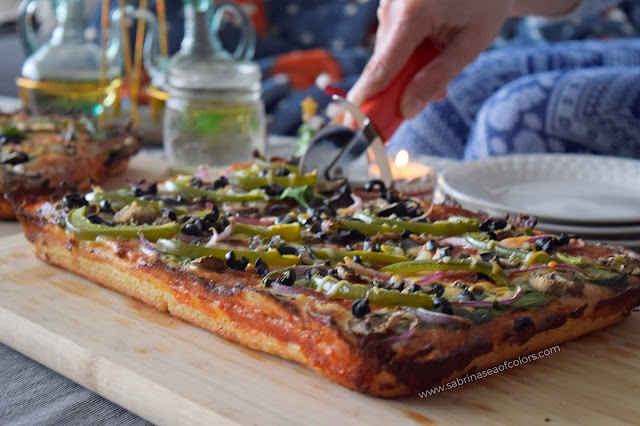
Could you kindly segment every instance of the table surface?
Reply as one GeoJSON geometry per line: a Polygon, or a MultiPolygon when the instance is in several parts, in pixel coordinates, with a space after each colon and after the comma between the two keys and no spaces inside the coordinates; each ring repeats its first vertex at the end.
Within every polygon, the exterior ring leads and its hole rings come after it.
{"type": "MultiPolygon", "coordinates": [[[[637,422],[640,412],[637,400],[640,395],[640,346],[636,343],[640,328],[640,314],[635,313],[622,324],[562,345],[560,352],[546,358],[428,398],[409,398],[396,401],[379,400],[355,393],[338,386],[294,363],[239,347],[195,327],[170,318],[137,302],[38,261],[29,254],[18,224],[5,222],[0,225],[0,340],[28,356],[0,343],[0,424],[67,424],[71,423],[128,424],[147,424],[146,420],[121,407],[126,407],[156,423],[208,423],[203,420],[221,420],[242,423],[345,423],[474,424],[552,423],[557,424],[629,424],[637,422]],[[16,265],[33,272],[31,278],[16,275],[16,265]],[[80,309],[72,315],[63,307],[67,301],[80,309]],[[93,318],[90,323],[79,328],[77,318],[93,318]],[[72,381],[37,363],[34,359],[70,377],[72,381]],[[181,413],[195,411],[196,417],[180,417],[181,413]],[[177,369],[176,355],[187,364],[177,369]],[[56,299],[55,307],[46,304],[56,299]]],[[[156,157],[142,156],[135,159],[126,175],[111,184],[118,185],[125,180],[165,174],[156,157]]]]}

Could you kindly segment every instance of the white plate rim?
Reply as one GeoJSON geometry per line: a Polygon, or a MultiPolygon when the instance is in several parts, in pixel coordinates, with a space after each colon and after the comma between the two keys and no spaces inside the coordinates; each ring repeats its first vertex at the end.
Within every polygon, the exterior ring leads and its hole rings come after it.
{"type": "MultiPolygon", "coordinates": [[[[481,198],[472,194],[468,194],[452,185],[450,181],[462,174],[472,177],[475,170],[481,169],[499,170],[499,166],[511,163],[511,167],[516,163],[536,161],[541,162],[555,162],[559,160],[567,162],[582,162],[583,167],[593,166],[595,161],[611,163],[620,166],[630,167],[640,175],[640,160],[617,157],[586,154],[513,154],[465,162],[449,166],[440,174],[439,185],[441,190],[461,202],[470,204],[479,209],[485,209],[509,213],[519,213],[534,216],[549,223],[592,225],[640,225],[640,216],[628,216],[593,218],[558,216],[551,214],[519,208],[481,198]]],[[[623,167],[614,167],[613,170],[619,170],[623,167]]]]}

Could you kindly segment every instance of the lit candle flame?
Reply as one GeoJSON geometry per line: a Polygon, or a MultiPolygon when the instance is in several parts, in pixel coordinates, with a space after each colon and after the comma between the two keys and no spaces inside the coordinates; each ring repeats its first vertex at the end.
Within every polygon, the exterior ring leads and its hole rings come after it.
{"type": "Polygon", "coordinates": [[[401,150],[397,153],[395,161],[395,166],[400,168],[401,167],[405,167],[409,162],[409,155],[407,150],[401,150]]]}

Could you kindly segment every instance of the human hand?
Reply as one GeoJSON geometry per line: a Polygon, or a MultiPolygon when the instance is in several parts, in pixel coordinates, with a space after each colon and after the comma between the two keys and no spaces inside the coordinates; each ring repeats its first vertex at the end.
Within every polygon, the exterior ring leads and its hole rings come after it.
{"type": "Polygon", "coordinates": [[[360,77],[348,95],[348,99],[356,105],[360,105],[387,87],[393,80],[417,46],[425,40],[429,40],[440,49],[440,54],[419,71],[408,84],[401,98],[399,108],[403,115],[408,118],[415,116],[430,102],[446,93],[446,86],[470,63],[493,42],[510,13],[515,0],[381,0],[378,10],[379,27],[377,32],[374,53],[360,77]]]}

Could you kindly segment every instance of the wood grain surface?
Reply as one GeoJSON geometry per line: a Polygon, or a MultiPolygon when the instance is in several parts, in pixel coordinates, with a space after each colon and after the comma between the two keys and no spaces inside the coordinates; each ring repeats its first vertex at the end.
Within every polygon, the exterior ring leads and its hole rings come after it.
{"type": "Polygon", "coordinates": [[[22,234],[0,238],[0,341],[155,423],[162,424],[212,424],[220,421],[245,424],[429,424],[636,424],[640,418],[640,342],[640,314],[635,313],[622,324],[562,345],[559,352],[539,360],[433,396],[383,400],[349,391],[294,363],[241,347],[58,268],[46,264],[33,257],[22,234]]]}

